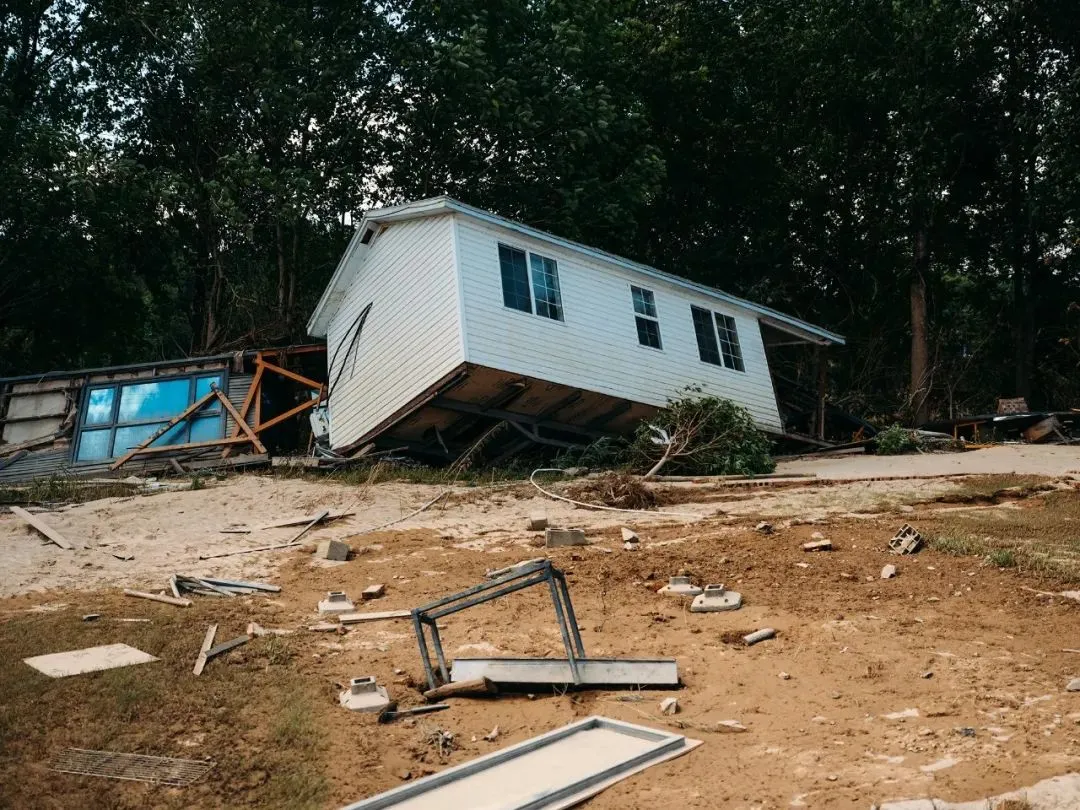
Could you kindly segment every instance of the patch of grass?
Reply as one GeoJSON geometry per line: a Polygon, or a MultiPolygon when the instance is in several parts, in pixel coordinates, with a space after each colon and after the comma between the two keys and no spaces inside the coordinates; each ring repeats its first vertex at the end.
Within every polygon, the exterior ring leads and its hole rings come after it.
{"type": "Polygon", "coordinates": [[[955,491],[940,499],[944,501],[969,502],[978,501],[995,502],[999,500],[1011,498],[1017,499],[1029,497],[1034,494],[1053,489],[1052,480],[1049,476],[1032,475],[1002,474],[963,477],[955,491]]]}
{"type": "Polygon", "coordinates": [[[264,646],[264,653],[267,659],[268,664],[272,666],[287,666],[293,657],[293,653],[290,642],[287,639],[277,636],[268,637],[264,646]]]}
{"type": "Polygon", "coordinates": [[[988,561],[999,568],[1014,568],[1018,566],[1016,550],[1007,548],[998,548],[991,551],[987,554],[988,561]]]}
{"type": "Polygon", "coordinates": [[[981,547],[972,537],[952,535],[932,535],[925,538],[928,546],[938,551],[955,556],[974,556],[980,553],[981,547]]]}
{"type": "Polygon", "coordinates": [[[138,490],[138,485],[124,483],[118,479],[115,483],[92,484],[71,476],[55,475],[50,477],[37,479],[24,486],[14,486],[0,489],[0,503],[15,504],[80,503],[104,498],[119,497],[135,494],[138,490]]]}

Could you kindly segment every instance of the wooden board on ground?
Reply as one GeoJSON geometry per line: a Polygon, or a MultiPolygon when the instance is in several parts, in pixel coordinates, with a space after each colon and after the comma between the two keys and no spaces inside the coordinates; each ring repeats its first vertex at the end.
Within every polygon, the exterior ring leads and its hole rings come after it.
{"type": "Polygon", "coordinates": [[[449,697],[475,695],[487,695],[496,694],[498,690],[494,682],[485,677],[480,677],[473,680],[449,683],[424,692],[424,696],[427,700],[436,701],[449,697]]]}
{"type": "Polygon", "coordinates": [[[207,661],[207,654],[214,642],[217,630],[217,625],[213,624],[208,627],[206,632],[199,652],[193,668],[193,673],[196,677],[201,674],[207,661]]]}
{"type": "Polygon", "coordinates": [[[107,645],[59,653],[44,655],[23,659],[26,664],[50,677],[57,678],[158,661],[156,657],[125,644],[107,645]]]}
{"type": "Polygon", "coordinates": [[[56,545],[66,550],[73,550],[74,546],[58,531],[40,519],[21,508],[16,506],[11,506],[10,509],[12,513],[31,526],[56,545]]]}
{"type": "Polygon", "coordinates": [[[339,616],[339,620],[341,624],[349,624],[383,620],[387,620],[408,618],[412,615],[410,610],[390,610],[392,611],[368,612],[362,612],[344,613],[339,616]]]}
{"type": "MultiPolygon", "coordinates": [[[[317,517],[318,513],[300,516],[296,516],[280,520],[257,527],[255,529],[259,531],[278,528],[283,528],[307,524],[317,517]]],[[[321,521],[325,522],[355,515],[355,510],[327,510],[327,514],[321,521]]]]}

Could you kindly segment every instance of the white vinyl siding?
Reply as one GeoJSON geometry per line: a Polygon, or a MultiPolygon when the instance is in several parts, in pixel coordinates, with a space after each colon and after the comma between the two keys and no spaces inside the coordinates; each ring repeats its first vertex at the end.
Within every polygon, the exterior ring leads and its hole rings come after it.
{"type": "Polygon", "coordinates": [[[715,299],[657,279],[647,279],[658,322],[663,324],[663,351],[643,351],[639,343],[635,310],[630,304],[631,288],[645,281],[630,270],[492,225],[457,216],[457,247],[468,362],[660,407],[688,385],[700,385],[706,393],[730,399],[750,410],[759,425],[776,431],[782,428],[756,315],[741,308],[719,304],[715,299]],[[498,244],[502,243],[550,258],[558,264],[562,321],[527,316],[504,306],[498,244]],[[701,361],[690,306],[729,316],[737,330],[745,373],[701,361]]]}
{"type": "Polygon", "coordinates": [[[335,360],[329,369],[331,446],[338,449],[350,445],[464,361],[460,329],[458,280],[455,270],[454,224],[451,214],[393,223],[371,240],[371,244],[354,252],[348,261],[359,263],[339,309],[333,316],[327,334],[328,357],[335,360]],[[357,318],[369,302],[373,304],[353,352],[348,351],[357,318]]]}

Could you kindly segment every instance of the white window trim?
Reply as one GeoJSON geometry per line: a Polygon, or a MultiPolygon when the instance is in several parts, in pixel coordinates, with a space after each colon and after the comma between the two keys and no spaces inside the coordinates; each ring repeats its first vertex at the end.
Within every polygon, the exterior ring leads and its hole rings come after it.
{"type": "Polygon", "coordinates": [[[691,319],[691,329],[694,333],[695,340],[694,345],[700,363],[711,368],[717,368],[730,372],[741,374],[746,374],[746,362],[742,347],[742,342],[738,334],[738,323],[734,316],[709,307],[692,303],[691,307],[708,312],[710,316],[710,322],[716,342],[716,348],[720,358],[720,364],[713,363],[702,359],[700,355],[700,348],[697,344],[696,330],[691,319]],[[735,335],[738,340],[738,356],[743,368],[741,369],[730,367],[725,363],[719,327],[716,321],[717,314],[733,319],[735,335]]]}
{"type": "Polygon", "coordinates": [[[659,308],[656,302],[656,295],[655,290],[633,283],[628,283],[631,300],[631,312],[634,318],[634,336],[637,346],[640,348],[665,353],[663,334],[660,328],[659,308]],[[653,322],[657,325],[657,332],[661,345],[658,347],[642,343],[637,333],[637,328],[636,319],[640,317],[653,322]],[[640,313],[633,307],[634,288],[650,293],[653,297],[653,305],[656,312],[656,316],[651,316],[640,313]]]}
{"type": "Polygon", "coordinates": [[[528,278],[530,309],[529,313],[507,305],[503,299],[502,308],[522,316],[530,316],[544,322],[566,326],[566,312],[562,281],[562,277],[560,273],[560,259],[534,251],[526,247],[506,241],[496,240],[496,261],[500,272],[499,277],[500,293],[502,293],[501,260],[498,254],[498,247],[502,247],[523,252],[526,256],[526,270],[528,278]],[[562,318],[555,319],[539,314],[536,310],[536,299],[531,259],[533,255],[553,261],[556,267],[556,276],[559,286],[559,305],[562,318]]]}

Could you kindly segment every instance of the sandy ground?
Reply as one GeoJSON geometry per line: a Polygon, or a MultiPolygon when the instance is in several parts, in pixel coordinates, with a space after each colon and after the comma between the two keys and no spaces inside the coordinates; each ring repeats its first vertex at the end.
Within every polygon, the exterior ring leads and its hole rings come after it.
{"type": "MultiPolygon", "coordinates": [[[[11,598],[0,603],[0,646],[32,616],[75,622],[84,611],[175,623],[164,641],[141,625],[84,625],[96,644],[124,640],[163,658],[169,693],[184,690],[207,621],[241,629],[248,620],[292,630],[290,667],[316,689],[318,723],[328,743],[328,793],[320,806],[335,807],[401,784],[402,776],[435,772],[592,714],[678,729],[705,742],[698,750],[608,788],[588,808],[866,808],[878,801],[935,796],[965,802],[1080,769],[1080,694],[1065,693],[1064,684],[1080,674],[1080,637],[1080,602],[1025,590],[1058,591],[1068,586],[928,550],[901,560],[882,551],[899,522],[918,522],[943,506],[932,499],[957,485],[943,480],[693,490],[700,501],[666,508],[703,517],[691,520],[658,514],[628,517],[581,510],[535,497],[526,487],[473,491],[387,530],[363,535],[362,530],[406,514],[438,493],[438,488],[393,484],[362,491],[319,482],[241,476],[205,490],[93,502],[45,516],[72,539],[136,555],[126,564],[91,548],[66,553],[30,535],[9,516],[0,518],[0,541],[7,551],[0,586],[11,598]],[[336,686],[357,675],[374,674],[404,706],[418,704],[421,670],[412,633],[405,621],[358,625],[342,636],[307,633],[317,601],[330,589],[357,593],[375,581],[388,586],[376,609],[410,608],[481,581],[484,570],[545,553],[531,546],[523,518],[541,507],[553,522],[584,527],[595,545],[549,552],[568,577],[586,648],[592,656],[676,657],[682,679],[679,715],[665,718],[657,708],[665,693],[584,692],[452,701],[452,709],[415,723],[380,724],[336,707],[336,686]],[[309,539],[346,538],[356,553],[348,563],[320,565],[303,549],[199,561],[198,554],[288,540],[293,528],[242,536],[217,533],[227,523],[257,523],[356,502],[358,515],[314,532],[309,539]],[[260,576],[283,586],[281,595],[228,600],[201,598],[188,610],[118,597],[116,584],[162,588],[165,574],[173,571],[260,576]],[[732,614],[690,614],[685,602],[655,593],[679,569],[742,592],[746,605],[732,614]],[[422,736],[437,726],[453,733],[460,747],[444,760],[423,745],[422,736]],[[778,629],[778,637],[749,649],[725,642],[724,637],[764,626],[778,629]],[[815,532],[824,533],[837,550],[809,555],[800,548],[815,532]],[[626,524],[643,537],[640,551],[624,552],[618,534],[626,524]],[[747,726],[745,733],[721,733],[717,724],[730,718],[747,726]],[[900,570],[896,579],[879,580],[880,567],[892,561],[900,570]],[[769,536],[752,529],[765,516],[778,528],[769,536]]],[[[10,807],[279,806],[259,800],[260,778],[249,773],[266,745],[267,714],[226,721],[212,706],[195,711],[169,695],[141,725],[154,724],[154,753],[213,757],[220,763],[214,779],[167,795],[159,788],[55,775],[40,760],[59,743],[93,747],[96,724],[124,726],[117,719],[81,717],[76,709],[0,757],[0,794],[10,807]]],[[[557,655],[561,644],[546,595],[534,589],[440,622],[448,655],[557,655]]],[[[273,669],[258,656],[269,639],[256,639],[236,660],[207,669],[207,689],[226,689],[242,675],[269,679],[273,669]]],[[[52,653],[47,634],[33,647],[52,653]]],[[[1021,508],[1044,508],[1035,498],[1021,508]]]]}
{"type": "Polygon", "coordinates": [[[1080,451],[1077,447],[1060,445],[1002,445],[960,453],[937,453],[896,457],[858,454],[831,458],[808,459],[780,462],[776,472],[797,473],[813,473],[821,478],[896,477],[923,475],[977,474],[1034,474],[1056,476],[1072,474],[1080,475],[1080,451]]]}

